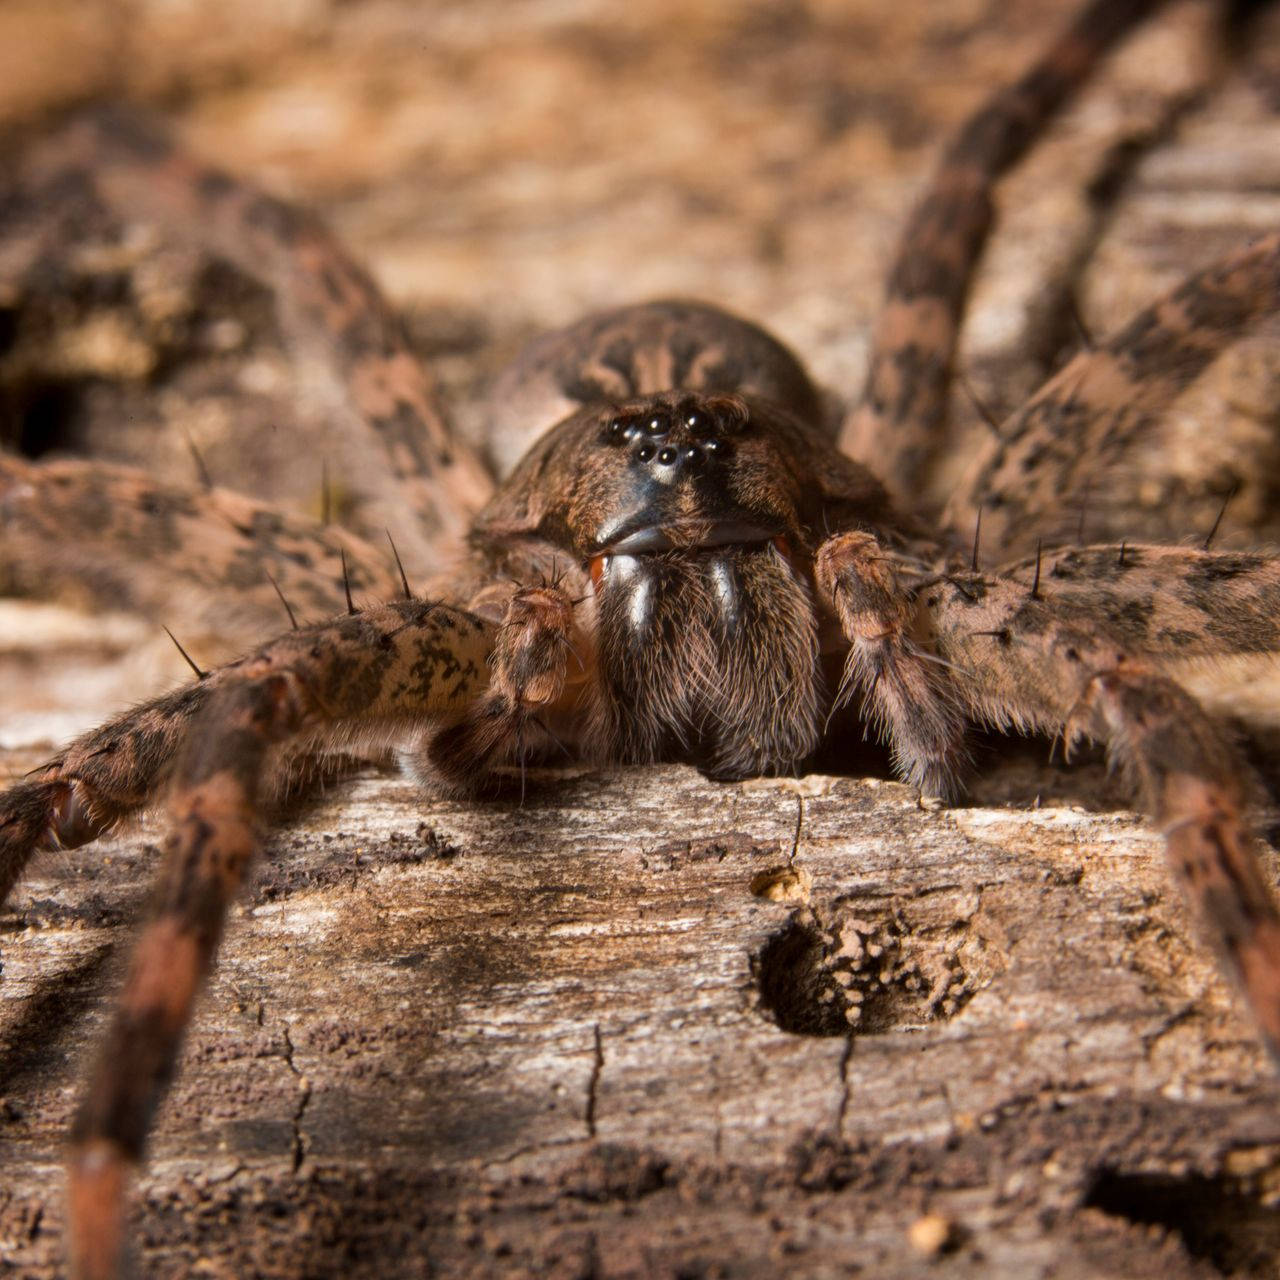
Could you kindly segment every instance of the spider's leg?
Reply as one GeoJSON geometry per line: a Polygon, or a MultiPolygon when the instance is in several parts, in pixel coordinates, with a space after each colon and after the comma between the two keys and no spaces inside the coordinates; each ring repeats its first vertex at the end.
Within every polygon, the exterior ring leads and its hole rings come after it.
{"type": "Polygon", "coordinates": [[[555,703],[564,691],[573,634],[573,603],[568,593],[553,585],[517,589],[510,599],[495,638],[490,661],[491,673],[488,689],[455,724],[436,733],[429,742],[423,760],[431,772],[460,789],[473,790],[491,766],[522,755],[532,730],[538,729],[539,712],[555,703]]]}
{"type": "Polygon", "coordinates": [[[916,608],[912,595],[899,584],[890,554],[871,533],[853,532],[833,536],[818,549],[814,572],[820,590],[838,617],[850,647],[844,677],[836,699],[837,706],[859,691],[864,696],[864,712],[891,746],[895,767],[904,778],[931,795],[945,796],[954,789],[955,774],[964,757],[964,726],[946,669],[913,639],[916,608]]]}
{"type": "MultiPolygon", "coordinates": [[[[1054,616],[1082,627],[1099,620],[1129,651],[1170,671],[1182,663],[1221,659],[1239,655],[1280,654],[1280,558],[1259,552],[1218,552],[1182,547],[1119,544],[1061,548],[1004,568],[1001,573],[1024,584],[1019,610],[1024,618],[1035,615],[1034,603],[1025,601],[1027,585],[1035,580],[1037,558],[1040,563],[1040,595],[1051,602],[1054,616]]],[[[1020,626],[1016,616],[1005,625],[1020,626]]]]}
{"type": "Polygon", "coordinates": [[[236,663],[212,671],[203,678],[139,706],[77,739],[24,781],[0,794],[0,902],[4,899],[33,853],[45,849],[81,846],[144,806],[156,803],[196,722],[207,726],[210,707],[222,704],[224,690],[240,688],[257,673],[283,672],[315,702],[306,724],[316,728],[315,741],[303,740],[298,746],[313,746],[340,734],[362,743],[439,716],[443,708],[458,716],[479,696],[487,682],[485,666],[492,643],[493,626],[458,610],[422,601],[397,601],[291,632],[236,663]]]}
{"type": "Polygon", "coordinates": [[[1010,551],[1024,549],[1038,538],[1054,541],[1076,522],[1083,497],[1092,481],[1123,461],[1125,454],[1184,389],[1252,326],[1280,310],[1280,234],[1273,234],[1193,275],[1133,319],[1102,346],[1079,354],[1000,427],[999,433],[975,463],[946,512],[945,521],[954,529],[969,528],[979,509],[983,511],[984,537],[1010,551]]]}
{"type": "MultiPolygon", "coordinates": [[[[288,743],[308,743],[336,734],[367,735],[456,717],[483,691],[493,627],[459,610],[419,601],[402,601],[288,634],[186,691],[197,696],[149,708],[167,723],[163,744],[157,728],[144,743],[136,717],[100,731],[99,758],[116,742],[127,777],[118,779],[117,796],[131,786],[133,805],[143,802],[168,772],[174,825],[151,921],[140,939],[114,1022],[106,1036],[75,1126],[72,1153],[70,1213],[80,1276],[114,1276],[121,1247],[123,1194],[129,1168],[140,1160],[151,1115],[171,1076],[174,1059],[201,981],[211,965],[229,903],[256,848],[262,793],[275,754],[288,743]],[[176,749],[176,765],[160,759],[160,749],[176,749]]],[[[76,781],[68,771],[96,755],[89,735],[50,767],[59,775],[51,785],[76,781]]],[[[0,797],[0,823],[12,797],[0,797]]]]}
{"type": "Polygon", "coordinates": [[[388,553],[341,529],[282,511],[224,489],[196,490],[160,483],[139,470],[92,461],[64,460],[34,463],[0,452],[0,583],[7,592],[42,597],[63,596],[98,609],[129,609],[177,631],[210,662],[221,660],[281,626],[280,594],[304,617],[329,616],[345,607],[347,585],[358,597],[384,599],[398,592],[388,553]]]}
{"type": "Polygon", "coordinates": [[[999,177],[1020,159],[1065,101],[1086,80],[1102,57],[1127,31],[1158,8],[1160,0],[1092,0],[1049,49],[1016,83],[1001,88],[969,119],[947,149],[934,176],[910,218],[895,255],[880,316],[874,332],[868,379],[861,403],[845,424],[841,444],[851,456],[873,461],[879,475],[896,495],[914,493],[933,454],[944,440],[946,403],[958,330],[974,269],[993,223],[992,191],[999,177]]]}
{"type": "Polygon", "coordinates": [[[1280,917],[1242,813],[1248,772],[1215,723],[1192,697],[1097,615],[1093,621],[1075,614],[1046,583],[1043,572],[1033,591],[1024,583],[975,575],[939,583],[925,599],[935,623],[937,652],[965,673],[954,682],[971,715],[990,724],[1063,733],[1069,743],[1081,734],[1105,739],[1112,758],[1134,778],[1145,807],[1164,832],[1169,866],[1229,973],[1240,985],[1272,1055],[1280,1060],[1280,917]]]}
{"type": "Polygon", "coordinates": [[[366,519],[374,529],[388,522],[420,554],[443,537],[460,537],[493,488],[486,465],[447,421],[432,379],[412,350],[402,324],[369,274],[356,263],[317,217],[197,161],[151,123],[123,109],[101,109],[79,118],[59,137],[44,144],[29,165],[44,176],[69,171],[90,179],[100,198],[122,218],[158,223],[166,233],[213,250],[274,289],[283,320],[298,340],[318,347],[331,376],[335,412],[343,414],[353,441],[383,452],[402,489],[398,496],[367,494],[367,505],[384,501],[391,518],[366,519]],[[409,527],[399,523],[406,511],[417,518],[409,527]]]}
{"type": "MultiPolygon", "coordinates": [[[[1002,394],[1005,406],[1017,403],[1059,369],[1068,356],[1093,345],[1093,338],[1080,311],[1079,290],[1083,279],[1145,159],[1174,136],[1184,119],[1202,105],[1217,72],[1225,71],[1230,59],[1221,58],[1203,78],[1162,100],[1153,115],[1148,115],[1112,140],[1085,184],[1087,211],[1068,244],[1050,261],[1044,279],[1027,303],[1027,321],[1018,362],[1026,361],[1026,385],[1019,381],[1022,391],[1002,394]]],[[[1229,39],[1235,32],[1229,28],[1224,34],[1229,39]]]]}
{"type": "Polygon", "coordinates": [[[1106,738],[1111,754],[1125,764],[1137,778],[1144,804],[1165,834],[1167,858],[1179,884],[1226,969],[1244,993],[1272,1057],[1280,1064],[1280,912],[1242,812],[1246,799],[1241,781],[1245,774],[1236,755],[1195,700],[1174,681],[1122,667],[1092,677],[1066,725],[1067,741],[1079,734],[1106,738]]]}

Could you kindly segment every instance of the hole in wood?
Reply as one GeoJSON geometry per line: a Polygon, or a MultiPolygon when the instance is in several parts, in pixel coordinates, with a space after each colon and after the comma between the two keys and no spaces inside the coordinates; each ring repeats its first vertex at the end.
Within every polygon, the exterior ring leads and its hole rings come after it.
{"type": "Polygon", "coordinates": [[[801,1035],[842,1036],[915,1029],[952,1016],[1004,965],[996,962],[970,928],[948,911],[927,910],[911,916],[891,904],[850,901],[824,909],[802,908],[762,947],[753,962],[761,1008],[781,1029],[801,1035]],[[933,922],[939,913],[949,921],[943,927],[933,922]]]}
{"type": "Polygon", "coordinates": [[[1248,1176],[1151,1173],[1130,1173],[1105,1168],[1097,1175],[1084,1205],[1147,1228],[1161,1228],[1179,1238],[1189,1254],[1204,1261],[1222,1275],[1251,1277],[1274,1276],[1280,1249],[1280,1213],[1267,1189],[1268,1180],[1276,1177],[1274,1157],[1267,1158],[1261,1150],[1263,1168],[1248,1176]]]}

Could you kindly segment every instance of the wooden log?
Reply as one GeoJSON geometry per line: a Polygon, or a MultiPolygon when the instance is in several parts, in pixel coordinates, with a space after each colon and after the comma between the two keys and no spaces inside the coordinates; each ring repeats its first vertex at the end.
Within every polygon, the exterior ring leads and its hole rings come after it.
{"type": "MultiPolygon", "coordinates": [[[[1276,1086],[1245,1020],[1194,941],[1165,881],[1158,838],[1133,817],[1055,801],[1039,809],[927,808],[897,783],[823,777],[719,785],[674,768],[539,773],[525,802],[469,806],[425,798],[411,782],[374,776],[338,788],[272,839],[253,892],[235,919],[155,1133],[135,1227],[147,1274],[310,1275],[525,1274],[924,1274],[934,1253],[948,1251],[959,1274],[1122,1277],[1141,1261],[1173,1277],[1274,1257],[1279,1240],[1271,1207],[1280,1164],[1276,1086]]],[[[104,1019],[155,857],[153,821],[134,837],[43,860],[18,894],[4,933],[0,1245],[21,1275],[54,1275],[61,1252],[60,1152],[84,1052],[104,1019]]]]}

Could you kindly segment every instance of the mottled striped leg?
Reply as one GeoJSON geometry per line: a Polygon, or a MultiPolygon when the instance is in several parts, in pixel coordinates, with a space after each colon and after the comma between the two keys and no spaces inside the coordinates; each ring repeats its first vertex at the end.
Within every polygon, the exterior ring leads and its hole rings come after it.
{"type": "Polygon", "coordinates": [[[154,803],[170,774],[174,760],[194,717],[204,705],[212,688],[224,682],[224,671],[134,708],[101,727],[82,735],[27,779],[0,793],[0,904],[4,901],[32,855],[42,850],[76,848],[92,840],[144,806],[154,803]]]}
{"type": "Polygon", "coordinates": [[[217,692],[240,683],[256,663],[302,669],[330,719],[356,722],[373,732],[384,721],[388,733],[447,707],[455,717],[480,696],[487,682],[486,664],[495,628],[466,613],[421,601],[403,601],[366,610],[289,633],[239,662],[211,672],[201,679],[144,704],[81,736],[26,780],[0,794],[0,902],[7,895],[33,853],[46,848],[77,848],[157,799],[197,718],[217,692]]]}
{"type": "Polygon", "coordinates": [[[892,561],[872,534],[857,532],[834,536],[819,547],[814,573],[820,590],[836,613],[850,647],[844,675],[836,700],[837,707],[858,692],[864,697],[864,714],[891,747],[895,767],[901,776],[930,795],[945,796],[954,791],[955,775],[963,759],[963,720],[958,712],[946,669],[914,639],[917,605],[912,595],[898,584],[892,561]]]}
{"type": "Polygon", "coordinates": [[[1068,738],[1077,732],[1107,740],[1111,753],[1137,777],[1143,803],[1165,834],[1168,863],[1204,932],[1249,1004],[1272,1057],[1280,1066],[1280,912],[1241,813],[1244,802],[1241,763],[1193,698],[1172,681],[1122,669],[1099,674],[1089,682],[1067,725],[1068,738]]]}
{"type": "Polygon", "coordinates": [[[539,712],[557,701],[564,689],[572,645],[573,604],[566,593],[553,585],[520,589],[511,598],[496,637],[490,661],[491,673],[488,691],[465,714],[458,723],[435,734],[425,751],[428,769],[459,789],[472,790],[483,783],[488,769],[513,758],[523,760],[532,738],[547,731],[538,721],[539,712]]]}
{"type": "Polygon", "coordinates": [[[1132,654],[1161,665],[1193,660],[1280,653],[1280,557],[1254,552],[1217,552],[1181,547],[1115,544],[1054,549],[1002,569],[1001,574],[1024,585],[999,588],[1004,611],[998,624],[1016,634],[1043,612],[1081,627],[1102,626],[1132,654]],[[1037,582],[1036,598],[1029,597],[1030,583],[1037,582]]]}
{"type": "Polygon", "coordinates": [[[1251,326],[1280,310],[1280,236],[1277,232],[1195,274],[1138,315],[1101,347],[1079,354],[1000,427],[997,437],[976,461],[944,516],[954,529],[970,528],[980,508],[988,543],[1014,553],[1042,538],[1047,542],[1070,536],[1086,494],[1095,480],[1115,470],[1135,441],[1154,425],[1162,411],[1251,326]]]}
{"type": "Polygon", "coordinates": [[[43,597],[62,596],[97,609],[133,611],[172,628],[208,662],[221,661],[279,629],[284,617],[280,594],[301,618],[329,616],[345,607],[347,588],[360,597],[389,598],[399,591],[388,548],[376,547],[347,532],[222,489],[199,490],[160,483],[140,470],[93,461],[63,460],[36,463],[0,453],[0,587],[9,592],[43,597]]]}
{"type": "MultiPolygon", "coordinates": [[[[427,550],[439,537],[459,538],[493,489],[487,467],[447,421],[431,378],[412,351],[401,322],[367,272],[357,265],[318,218],[196,161],[153,124],[123,109],[101,109],[76,121],[60,139],[43,147],[42,166],[88,174],[102,198],[123,217],[159,222],[169,233],[211,248],[274,288],[283,318],[294,337],[315,347],[331,367],[352,436],[384,452],[402,489],[388,504],[388,523],[399,535],[406,512],[417,519],[416,537],[427,550]]],[[[415,533],[407,526],[400,541],[407,548],[415,533]]]]}
{"type": "Polygon", "coordinates": [[[331,731],[387,729],[457,716],[483,692],[492,628],[471,616],[442,606],[410,601],[360,613],[286,636],[222,672],[186,728],[173,777],[171,808],[174,819],[154,914],[136,950],[116,1017],[106,1036],[74,1127],[70,1174],[70,1207],[77,1275],[96,1278],[116,1275],[122,1246],[123,1198],[129,1171],[142,1156],[150,1118],[167,1086],[198,989],[213,960],[227,909],[256,848],[260,794],[275,751],[288,742],[315,740],[331,731]]]}
{"type": "Polygon", "coordinates": [[[165,845],[166,863],[151,919],[137,944],[115,1018],[104,1039],[73,1129],[68,1192],[73,1274],[86,1280],[117,1276],[124,1245],[124,1200],[130,1169],[141,1160],[150,1119],[171,1078],[178,1049],[200,985],[211,966],[228,908],[255,850],[258,781],[270,746],[302,728],[315,709],[303,688],[286,673],[270,673],[218,690],[195,725],[177,772],[172,807],[175,826],[165,845]]]}
{"type": "Polygon", "coordinates": [[[845,425],[841,443],[846,452],[871,464],[895,495],[915,493],[929,460],[943,442],[947,398],[957,335],[974,268],[993,223],[992,189],[1001,175],[1021,158],[1069,96],[1083,83],[1109,48],[1133,26],[1158,8],[1160,0],[1092,0],[1040,60],[1014,84],[1002,88],[971,117],[948,148],[937,171],[908,222],[891,269],[884,303],[874,334],[868,380],[861,404],[845,425]]]}
{"type": "Polygon", "coordinates": [[[954,578],[932,587],[925,600],[935,619],[938,651],[965,674],[955,684],[973,716],[995,725],[1063,733],[1069,741],[1081,734],[1105,739],[1112,757],[1136,780],[1142,802],[1165,832],[1170,866],[1232,977],[1239,982],[1273,1055],[1280,1055],[1280,917],[1241,816],[1245,766],[1195,699],[1171,680],[1150,668],[1103,618],[1079,617],[1046,581],[1042,568],[1031,584],[976,575],[954,578]]]}

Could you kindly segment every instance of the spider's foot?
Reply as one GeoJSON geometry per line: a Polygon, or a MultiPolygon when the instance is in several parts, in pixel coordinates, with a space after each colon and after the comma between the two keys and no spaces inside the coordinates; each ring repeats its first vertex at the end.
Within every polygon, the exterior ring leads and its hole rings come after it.
{"type": "Polygon", "coordinates": [[[0,796],[0,902],[4,901],[32,854],[40,850],[76,848],[96,838],[110,824],[93,816],[81,786],[75,780],[48,779],[19,783],[0,796]]]}

